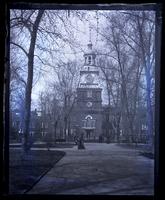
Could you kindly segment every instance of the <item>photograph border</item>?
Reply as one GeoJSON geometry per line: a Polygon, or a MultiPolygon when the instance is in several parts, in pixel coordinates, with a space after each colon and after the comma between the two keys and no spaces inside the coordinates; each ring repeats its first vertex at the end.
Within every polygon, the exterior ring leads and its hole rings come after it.
{"type": "MultiPolygon", "coordinates": [[[[5,50],[1,56],[2,56],[4,60],[2,78],[3,84],[1,84],[2,89],[3,93],[3,103],[2,108],[3,112],[2,121],[2,128],[3,132],[2,143],[2,158],[3,170],[1,171],[2,181],[2,192],[3,196],[14,196],[12,195],[8,195],[9,177],[9,134],[10,130],[9,123],[9,107],[10,103],[9,100],[10,66],[9,64],[10,60],[10,27],[10,9],[67,9],[90,10],[96,9],[103,10],[119,10],[123,9],[132,10],[156,10],[156,17],[155,42],[156,46],[155,72],[155,130],[155,158],[154,177],[155,193],[154,197],[159,199],[160,195],[160,173],[159,169],[160,165],[160,134],[159,136],[161,126],[160,125],[161,120],[160,115],[161,112],[160,107],[163,104],[160,98],[162,94],[161,80],[163,79],[163,70],[161,67],[161,52],[163,47],[162,28],[162,4],[158,2],[159,3],[142,3],[138,4],[137,2],[134,4],[131,3],[121,4],[117,2],[109,5],[84,4],[54,3],[47,1],[45,1],[49,3],[45,3],[42,1],[25,2],[14,1],[16,2],[6,1],[1,8],[4,9],[3,14],[4,19],[3,26],[4,47],[5,50]]],[[[138,196],[130,195],[130,199],[134,196],[135,200],[137,198],[143,199],[143,198],[147,199],[151,197],[140,195],[138,196]]],[[[121,196],[108,195],[108,197],[117,199],[123,197],[121,196]]],[[[20,195],[24,199],[26,195],[20,195]]],[[[37,195],[39,198],[40,200],[41,195],[37,195]]],[[[104,198],[102,194],[100,198],[104,198]]],[[[30,198],[31,194],[27,196],[30,198]]],[[[43,197],[46,195],[42,195],[42,199],[43,197]]]]}

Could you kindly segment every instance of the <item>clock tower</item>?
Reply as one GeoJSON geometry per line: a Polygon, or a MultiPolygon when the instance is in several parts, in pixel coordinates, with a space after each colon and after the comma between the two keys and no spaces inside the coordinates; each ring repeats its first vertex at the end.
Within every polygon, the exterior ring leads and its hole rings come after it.
{"type": "Polygon", "coordinates": [[[99,69],[96,65],[96,55],[92,48],[92,45],[91,40],[87,46],[87,50],[84,55],[84,63],[83,67],[80,72],[80,81],[79,86],[77,89],[77,104],[76,108],[77,114],[76,116],[77,120],[77,125],[82,129],[84,133],[85,139],[91,141],[95,140],[97,141],[101,133],[102,123],[102,102],[101,95],[102,89],[100,88],[99,81],[99,69]]]}

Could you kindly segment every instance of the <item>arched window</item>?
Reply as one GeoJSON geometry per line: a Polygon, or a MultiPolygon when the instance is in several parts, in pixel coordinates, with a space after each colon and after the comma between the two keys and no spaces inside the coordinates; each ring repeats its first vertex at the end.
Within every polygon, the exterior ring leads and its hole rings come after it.
{"type": "Polygon", "coordinates": [[[92,119],[92,116],[90,115],[88,115],[84,118],[87,119],[92,119]]]}
{"type": "Polygon", "coordinates": [[[91,115],[88,115],[84,118],[86,119],[81,121],[83,121],[83,127],[87,129],[91,129],[95,128],[95,121],[92,117],[91,115]]]}
{"type": "Polygon", "coordinates": [[[91,56],[89,56],[88,59],[88,64],[91,64],[91,56]]]}
{"type": "Polygon", "coordinates": [[[87,62],[87,57],[85,55],[85,65],[87,62]]]}

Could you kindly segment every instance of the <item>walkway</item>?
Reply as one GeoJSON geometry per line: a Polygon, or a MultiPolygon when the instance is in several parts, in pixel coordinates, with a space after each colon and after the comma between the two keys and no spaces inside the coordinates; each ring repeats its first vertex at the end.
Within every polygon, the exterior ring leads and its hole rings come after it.
{"type": "Polygon", "coordinates": [[[59,149],[65,151],[66,151],[66,155],[36,184],[28,194],[79,194],[84,195],[89,194],[128,195],[153,195],[154,169],[154,160],[141,156],[139,156],[138,150],[123,148],[115,144],[85,143],[86,150],[77,150],[77,146],[72,148],[64,149],[59,149]]]}

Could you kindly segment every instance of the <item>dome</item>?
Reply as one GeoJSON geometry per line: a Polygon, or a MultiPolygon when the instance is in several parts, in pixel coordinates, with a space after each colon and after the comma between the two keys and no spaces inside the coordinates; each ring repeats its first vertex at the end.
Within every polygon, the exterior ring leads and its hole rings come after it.
{"type": "Polygon", "coordinates": [[[86,50],[84,55],[92,54],[96,54],[95,53],[92,48],[93,44],[92,46],[91,40],[87,45],[87,50],[86,50]]]}

